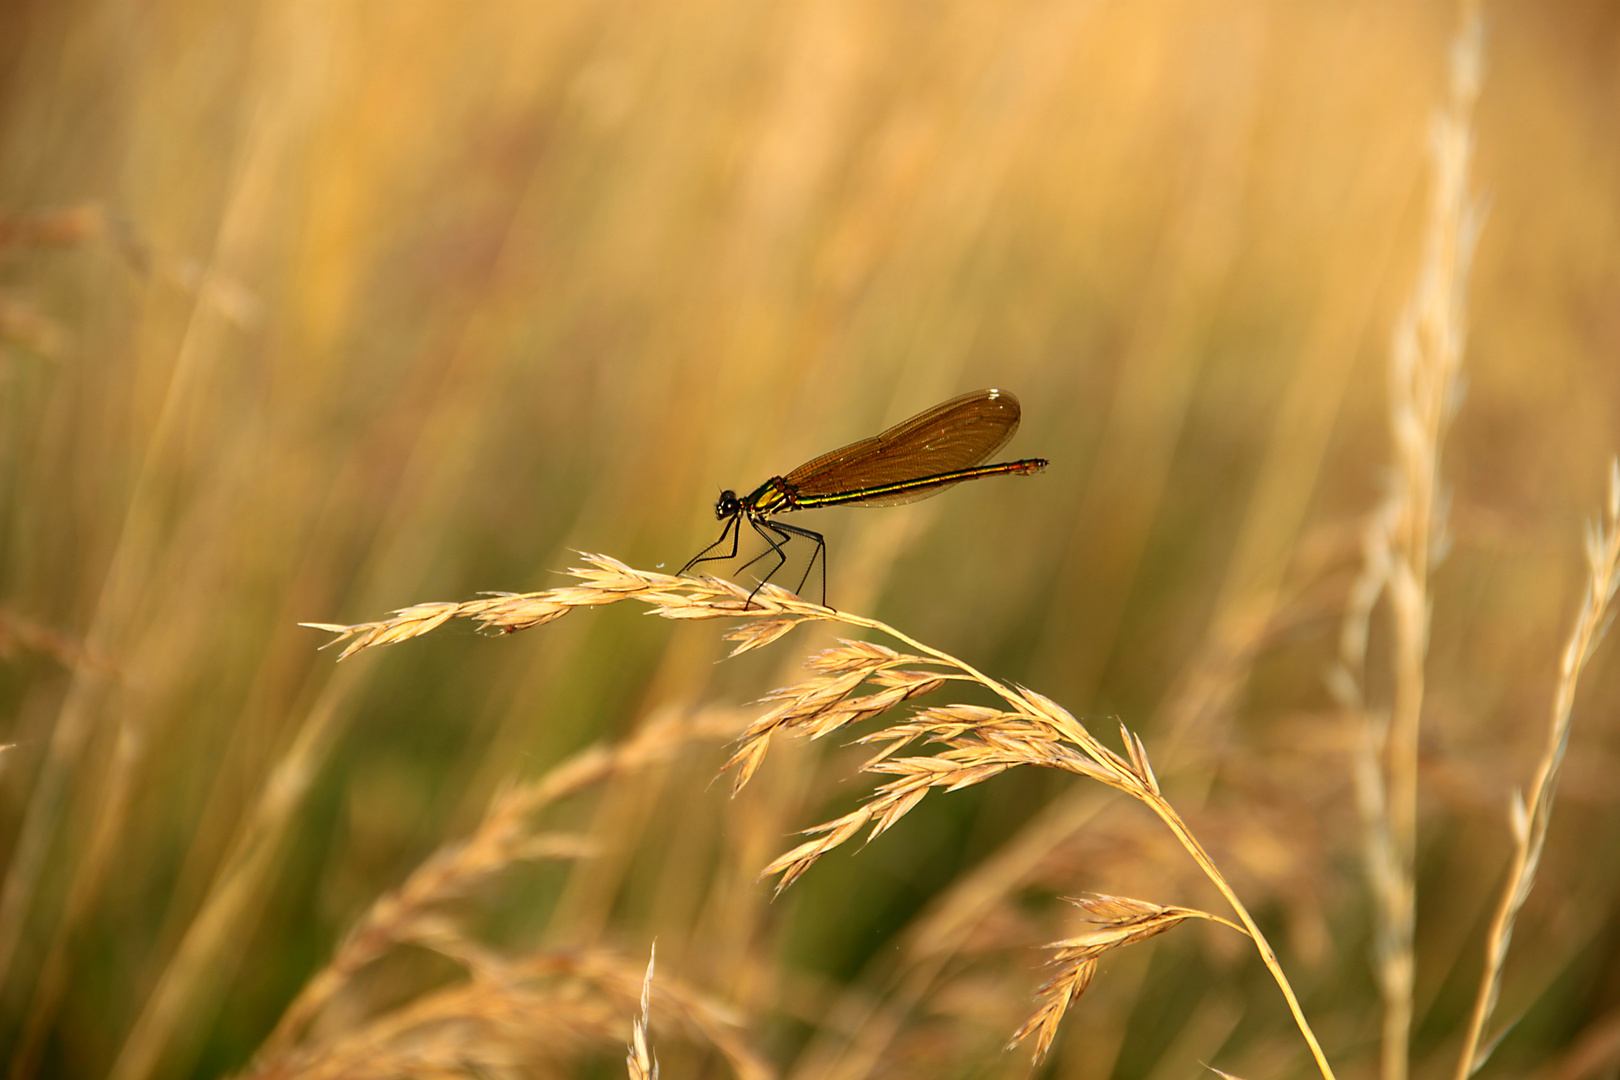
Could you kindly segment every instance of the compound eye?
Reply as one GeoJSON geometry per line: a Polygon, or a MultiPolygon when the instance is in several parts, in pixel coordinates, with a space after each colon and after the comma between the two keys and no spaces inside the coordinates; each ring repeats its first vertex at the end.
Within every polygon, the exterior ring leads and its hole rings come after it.
{"type": "Polygon", "coordinates": [[[741,506],[734,492],[730,490],[724,490],[717,501],[715,508],[716,518],[723,519],[735,514],[741,506]]]}

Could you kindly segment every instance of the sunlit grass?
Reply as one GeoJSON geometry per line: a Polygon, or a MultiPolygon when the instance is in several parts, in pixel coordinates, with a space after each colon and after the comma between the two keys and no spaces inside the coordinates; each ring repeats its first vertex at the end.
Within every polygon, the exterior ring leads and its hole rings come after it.
{"type": "MultiPolygon", "coordinates": [[[[1397,782],[1412,793],[1411,1075],[1453,1074],[1473,1010],[1507,1035],[1482,1075],[1613,1068],[1602,964],[1619,889],[1612,670],[1600,649],[1575,685],[1562,653],[1589,574],[1579,547],[1620,438],[1615,360],[1620,257],[1611,28],[1600,13],[1542,4],[1487,8],[1468,184],[1485,213],[1468,283],[1463,381],[1423,510],[1448,528],[1404,628],[1368,600],[1368,540],[1410,463],[1390,440],[1389,344],[1432,252],[1430,121],[1447,100],[1453,5],[1137,4],[750,5],[157,3],[14,4],[0,15],[0,997],[0,1041],[14,1076],[212,1077],[270,1063],[287,1072],[465,1066],[409,1055],[470,1039],[493,1049],[485,1076],[617,1073],[639,1015],[663,1075],[1025,1075],[1030,1055],[1001,1047],[1044,1003],[1041,947],[1186,909],[1233,917],[1216,888],[1141,804],[1053,770],[1019,769],[916,804],[864,849],[827,850],[778,900],[757,878],[807,828],[863,811],[871,746],[777,740],[741,793],[714,779],[774,688],[803,683],[802,657],[837,647],[821,618],[724,664],[717,634],[603,605],[517,634],[480,636],[466,619],[339,663],[301,623],[362,624],[427,600],[492,609],[559,587],[582,549],[667,574],[713,537],[715,494],[748,486],[967,389],[1003,385],[1023,400],[1019,446],[1053,463],[1026,483],[964,486],[918,507],[824,513],[831,600],[966,662],[1002,688],[1035,687],[1089,732],[1135,732],[1171,804],[1269,940],[1339,1076],[1389,1075],[1401,1048],[1377,974],[1352,761],[1395,700],[1417,724],[1397,782]],[[1351,697],[1336,678],[1346,612],[1367,617],[1351,697]],[[1568,754],[1550,757],[1546,701],[1557,692],[1568,754]]],[[[1118,951],[1051,1029],[1050,1076],[1302,1075],[1310,1053],[1272,978],[1233,931],[1202,922],[1118,951]]],[[[986,684],[956,685],[959,708],[998,708],[986,684]]]]}

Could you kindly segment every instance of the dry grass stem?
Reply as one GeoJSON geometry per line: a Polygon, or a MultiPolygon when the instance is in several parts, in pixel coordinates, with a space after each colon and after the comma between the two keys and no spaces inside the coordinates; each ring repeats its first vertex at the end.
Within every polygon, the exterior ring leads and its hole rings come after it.
{"type": "MultiPolygon", "coordinates": [[[[839,615],[840,619],[890,633],[928,656],[857,657],[833,648],[817,662],[833,673],[808,680],[792,691],[789,701],[811,703],[789,710],[797,726],[814,730],[841,726],[846,715],[862,715],[859,697],[851,707],[846,701],[866,667],[921,663],[942,666],[952,678],[972,679],[1002,698],[1009,710],[960,705],[926,708],[915,713],[910,721],[893,724],[856,741],[881,746],[861,771],[898,777],[879,785],[861,806],[840,817],[805,830],[812,838],[768,864],[761,876],[779,875],[778,891],[788,886],[819,858],[868,829],[868,841],[890,828],[934,789],[956,790],[982,782],[1012,767],[1030,765],[1054,768],[1091,778],[1136,798],[1160,817],[1234,909],[1281,990],[1324,1078],[1334,1075],[1270,944],[1201,844],[1164,797],[1141,740],[1121,725],[1126,758],[1100,744],[1072,715],[1036,691],[1005,686],[944,653],[926,647],[884,625],[839,615]],[[893,753],[918,739],[948,748],[933,756],[896,758],[893,753]]],[[[731,764],[740,768],[758,767],[770,729],[745,733],[731,764]]],[[[1090,976],[1076,969],[1067,984],[1070,998],[1090,976]]]]}
{"type": "Polygon", "coordinates": [[[1502,975],[1516,917],[1534,884],[1544,846],[1568,738],[1576,688],[1581,673],[1612,619],[1610,607],[1620,583],[1620,458],[1611,461],[1608,497],[1601,520],[1589,525],[1585,547],[1589,576],[1573,631],[1562,654],[1548,728],[1547,742],[1532,782],[1532,797],[1528,807],[1521,792],[1514,792],[1510,804],[1510,820],[1514,846],[1510,867],[1487,937],[1485,967],[1454,1076],[1458,1080],[1466,1080],[1484,1065],[1501,1037],[1481,1043],[1499,997],[1502,975]]]}
{"type": "MultiPolygon", "coordinates": [[[[807,603],[768,584],[749,602],[746,590],[714,578],[684,578],[638,570],[603,555],[585,555],[587,566],[570,571],[582,584],[530,594],[494,596],[472,602],[424,604],[401,610],[391,619],[359,625],[308,624],[337,634],[333,643],[348,642],[341,657],[424,634],[454,618],[473,618],[482,627],[509,631],[542,625],[578,608],[634,599],[649,605],[653,614],[676,619],[708,619],[738,616],[760,620],[726,634],[738,643],[732,655],[775,639],[805,619],[834,621],[883,633],[912,650],[906,653],[868,642],[844,641],[810,658],[811,678],[766,695],[773,707],[749,725],[722,771],[735,770],[734,792],[748,784],[778,734],[819,738],[858,722],[874,719],[903,701],[956,680],[976,683],[1002,699],[1005,708],[956,705],[929,707],[856,741],[878,747],[860,771],[889,777],[854,811],[804,831],[814,837],[771,861],[760,877],[778,876],[778,894],[823,856],[865,831],[869,841],[892,827],[934,790],[958,791],[1018,766],[1046,766],[1093,779],[1143,802],[1162,820],[1232,906],[1280,988],[1324,1078],[1334,1075],[1272,948],[1214,862],[1163,795],[1141,740],[1121,724],[1124,757],[1105,746],[1066,710],[1038,692],[1001,683],[951,655],[928,646],[881,622],[807,603]],[[929,756],[896,756],[917,741],[946,748],[929,756]],[[856,692],[870,682],[870,693],[856,692]]],[[[1047,1000],[1071,1000],[1090,976],[1071,971],[1063,994],[1047,993],[1047,1000]]]]}
{"type": "Polygon", "coordinates": [[[657,1080],[659,1073],[657,1061],[650,1051],[648,1041],[648,1031],[651,1021],[651,997],[656,959],[656,941],[651,948],[640,1000],[640,1016],[632,1022],[632,1035],[626,1061],[629,1080],[657,1080]]]}
{"type": "MultiPolygon", "coordinates": [[[[525,1073],[548,1061],[556,1072],[567,1058],[592,1045],[624,1040],[624,1016],[636,1008],[649,984],[641,968],[614,954],[599,950],[542,952],[509,962],[475,949],[466,949],[469,979],[420,998],[335,1036],[259,1060],[247,1075],[259,1080],[334,1080],[338,1078],[439,1077],[525,1073]]],[[[748,1080],[768,1080],[776,1074],[739,1036],[737,1019],[731,1010],[677,981],[665,978],[655,990],[663,1009],[722,1053],[736,1076],[748,1080]]]]}
{"type": "Polygon", "coordinates": [[[346,643],[339,660],[369,648],[400,642],[426,634],[455,618],[472,619],[480,629],[508,633],[544,625],[577,609],[635,599],[651,606],[653,614],[672,619],[711,619],[740,616],[760,620],[727,635],[738,642],[731,655],[745,653],[777,639],[806,618],[836,618],[834,610],[808,603],[777,586],[766,584],[752,594],[728,581],[709,577],[687,578],[634,569],[608,556],[582,554],[587,566],[568,571],[582,584],[527,594],[495,593],[474,601],[425,603],[398,610],[390,619],[354,625],[315,623],[300,624],[338,635],[328,645],[346,643]]]}
{"type": "Polygon", "coordinates": [[[1374,956],[1384,1007],[1380,1073],[1385,1080],[1404,1080],[1408,1071],[1412,1015],[1419,744],[1430,622],[1429,573],[1446,551],[1445,497],[1440,468],[1442,442],[1460,396],[1459,374],[1466,336],[1466,294],[1480,213],[1468,190],[1472,146],[1471,115],[1480,90],[1483,28],[1479,13],[1466,7],[1451,51],[1449,97],[1432,128],[1433,179],[1422,263],[1414,294],[1396,329],[1391,356],[1390,426],[1395,459],[1389,495],[1371,519],[1364,546],[1364,567],[1352,589],[1343,624],[1339,665],[1329,679],[1338,700],[1367,725],[1354,774],[1363,823],[1363,849],[1376,917],[1374,956]],[[1371,611],[1381,595],[1388,598],[1393,638],[1393,699],[1387,718],[1367,712],[1362,681],[1371,611]]]}
{"type": "Polygon", "coordinates": [[[496,795],[474,834],[465,840],[447,844],[417,867],[399,887],[379,897],[348,933],[332,959],[310,979],[286,1010],[259,1052],[262,1057],[273,1057],[289,1049],[362,969],[399,944],[414,943],[461,960],[462,937],[443,933],[446,923],[433,913],[440,905],[468,896],[519,861],[589,857],[596,846],[586,837],[537,831],[532,820],[545,808],[611,778],[668,760],[674,753],[695,740],[734,737],[737,723],[728,711],[692,717],[668,716],[645,725],[633,738],[618,747],[590,747],[536,779],[512,786],[496,795]]]}
{"type": "MultiPolygon", "coordinates": [[[[1107,799],[1094,789],[1076,787],[1042,810],[994,853],[962,877],[905,931],[900,965],[888,975],[882,1008],[873,1008],[869,990],[850,991],[831,1012],[839,1038],[826,1038],[806,1053],[813,1063],[802,1068],[802,1074],[852,1080],[874,1074],[883,1053],[905,1029],[906,1018],[949,977],[946,971],[975,937],[1004,920],[1016,920],[1008,899],[1021,888],[1070,874],[1068,850],[1081,835],[1090,833],[1107,799]]],[[[1317,597],[1309,588],[1338,564],[1349,562],[1359,532],[1336,526],[1318,528],[1295,557],[1301,584],[1290,587],[1279,600],[1265,605],[1271,619],[1247,618],[1221,621],[1173,684],[1172,692],[1156,712],[1174,771],[1210,775],[1209,763],[1255,658],[1271,640],[1342,606],[1337,593],[1317,597]]]]}

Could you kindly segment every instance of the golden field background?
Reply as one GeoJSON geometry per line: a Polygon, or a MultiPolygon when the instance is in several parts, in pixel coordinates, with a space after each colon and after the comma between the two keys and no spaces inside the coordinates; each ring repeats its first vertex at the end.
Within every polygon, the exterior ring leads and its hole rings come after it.
{"type": "MultiPolygon", "coordinates": [[[[1116,2],[679,4],[69,0],[0,9],[0,633],[0,1041],[13,1076],[210,1077],[245,1070],[288,1004],[368,906],[443,844],[470,833],[495,792],[694,710],[744,724],[827,630],[724,663],[715,625],[672,625],[614,606],[502,639],[452,629],[337,664],[305,622],[360,622],[419,601],[553,587],[581,549],[671,571],[716,535],[712,501],[966,389],[1001,385],[1025,406],[1009,455],[1051,458],[1044,476],[969,485],[916,507],[803,515],[828,537],[830,598],[1057,700],[1107,740],[1121,718],[1143,737],[1175,802],[1263,920],[1341,1077],[1377,1076],[1379,1022],[1345,718],[1324,687],[1362,534],[1392,463],[1386,370],[1393,327],[1417,277],[1429,179],[1428,137],[1458,16],[1450,3],[1116,2]]],[[[1025,1076],[1029,1052],[999,1049],[1032,1009],[1042,945],[1072,931],[1061,897],[1092,890],[1220,910],[1220,901],[1151,817],[1093,785],[1023,770],[927,802],[870,847],[833,853],[776,901],[755,875],[805,828],[851,805],[860,750],[817,744],[780,750],[738,799],[716,782],[725,739],[694,737],[550,805],[543,827],[590,839],[590,857],[540,860],[486,881],[446,911],[460,935],[511,957],[587,957],[629,980],[598,1028],[566,1030],[546,1004],[426,1074],[618,1076],[641,970],[656,937],[659,974],[719,1002],[758,1068],[793,1077],[1025,1076]]],[[[1620,11],[1611,4],[1490,3],[1472,185],[1487,208],[1468,295],[1465,392],[1442,453],[1453,545],[1433,574],[1422,751],[1413,1076],[1450,1075],[1508,851],[1507,796],[1530,780],[1584,570],[1580,546],[1620,437],[1620,11]]],[[[1620,1058],[1620,724],[1609,644],[1583,681],[1549,847],[1513,941],[1498,1018],[1519,1021],[1482,1075],[1610,1076],[1620,1058]]],[[[1069,1015],[1043,1076],[1304,1075],[1311,1067],[1270,978],[1227,930],[1195,925],[1115,955],[1069,1015]]],[[[336,1039],[461,977],[426,949],[400,948],[356,976],[309,1037],[336,1039]]],[[[667,1077],[732,1075],[709,1035],[657,1013],[652,1035],[667,1077]]],[[[1368,668],[1374,704],[1389,695],[1381,622],[1368,668]]]]}

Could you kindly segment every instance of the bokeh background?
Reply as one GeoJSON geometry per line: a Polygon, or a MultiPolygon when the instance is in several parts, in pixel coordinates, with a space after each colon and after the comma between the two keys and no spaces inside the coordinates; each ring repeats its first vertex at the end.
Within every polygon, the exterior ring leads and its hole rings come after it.
{"type": "MultiPolygon", "coordinates": [[[[713,500],[969,388],[1012,389],[1026,414],[1008,454],[1052,459],[1044,476],[969,485],[914,507],[801,516],[828,536],[829,598],[1051,696],[1107,736],[1121,717],[1144,736],[1173,797],[1264,918],[1343,1077],[1373,1075],[1378,1027],[1344,725],[1324,687],[1362,526],[1386,483],[1388,342],[1417,274],[1429,179],[1428,138],[1458,17],[1451,3],[1154,2],[568,2],[56,0],[0,8],[0,675],[0,1037],[14,1076],[180,1078],[238,1071],[365,907],[439,846],[471,830],[494,791],[686,709],[735,709],[795,676],[813,632],[724,664],[715,624],[671,624],[616,605],[503,639],[448,629],[338,664],[301,621],[358,622],[419,601],[554,587],[582,549],[669,571],[714,538],[713,500]]],[[[1071,926],[1055,897],[1090,889],[1219,909],[1219,901],[1142,809],[1028,769],[926,803],[876,844],[831,855],[777,902],[753,876],[802,829],[851,804],[856,749],[813,746],[779,753],[738,801],[712,778],[723,742],[695,739],[676,753],[588,788],[552,814],[600,845],[596,858],[512,870],[456,914],[491,949],[604,950],[638,970],[656,936],[659,969],[729,1004],[760,1058],[788,1076],[1019,1076],[1029,1057],[999,1048],[1031,1009],[1043,943],[1071,926]]],[[[1531,774],[1584,568],[1579,548],[1620,434],[1620,7],[1490,2],[1472,184],[1487,210],[1469,295],[1465,394],[1443,452],[1454,543],[1434,577],[1419,875],[1417,1076],[1447,1072],[1478,972],[1483,929],[1507,856],[1506,797],[1531,774]]],[[[1549,850],[1507,968],[1496,1075],[1611,1075],[1620,1049],[1620,730],[1615,663],[1601,651],[1583,686],[1549,850]]],[[[1067,1077],[1191,1077],[1204,1061],[1256,1078],[1309,1067],[1273,985],[1233,936],[1194,926],[1115,956],[1070,1016],[1046,1072],[1067,1077]]],[[[405,956],[346,996],[331,1032],[457,976],[405,956]]],[[[515,1075],[618,1075],[623,1045],[605,1036],[542,1048],[515,1075]]],[[[729,1076],[725,1057],[654,1015],[666,1076],[729,1076]]]]}

